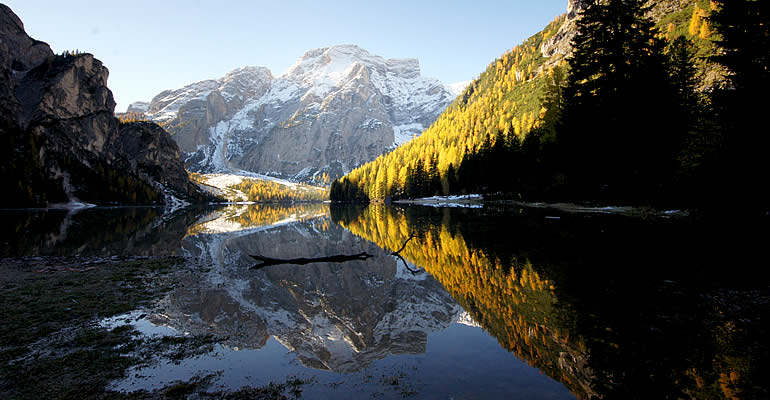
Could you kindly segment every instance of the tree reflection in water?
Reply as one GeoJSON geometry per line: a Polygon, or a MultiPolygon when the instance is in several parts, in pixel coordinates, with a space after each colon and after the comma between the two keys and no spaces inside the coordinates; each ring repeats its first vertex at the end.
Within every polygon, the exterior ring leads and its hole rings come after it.
{"type": "Polygon", "coordinates": [[[427,270],[506,349],[566,385],[579,398],[754,398],[767,396],[767,369],[768,298],[767,286],[757,288],[741,279],[741,270],[762,247],[760,238],[682,221],[648,221],[614,217],[591,217],[563,215],[560,219],[547,219],[543,211],[493,210],[478,211],[421,207],[398,208],[373,205],[365,208],[332,207],[332,218],[355,234],[390,250],[398,249],[414,230],[421,234],[401,252],[407,260],[427,270]],[[729,280],[724,273],[726,267],[734,271],[729,280]]]}

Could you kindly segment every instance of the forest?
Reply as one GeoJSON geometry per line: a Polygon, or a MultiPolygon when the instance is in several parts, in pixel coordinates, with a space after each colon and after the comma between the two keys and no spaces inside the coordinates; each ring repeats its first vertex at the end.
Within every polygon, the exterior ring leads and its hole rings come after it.
{"type": "Polygon", "coordinates": [[[768,167],[761,153],[768,143],[761,124],[762,102],[755,101],[768,92],[770,40],[767,2],[752,0],[693,1],[688,7],[652,20],[649,3],[639,0],[607,0],[594,2],[579,14],[571,55],[564,62],[548,63],[539,48],[564,25],[564,16],[558,17],[547,28],[493,62],[427,131],[419,137],[332,183],[332,201],[378,201],[452,194],[483,193],[488,197],[532,201],[569,201],[598,204],[612,203],[711,210],[740,202],[743,211],[762,211],[769,199],[762,189],[768,167]]]}

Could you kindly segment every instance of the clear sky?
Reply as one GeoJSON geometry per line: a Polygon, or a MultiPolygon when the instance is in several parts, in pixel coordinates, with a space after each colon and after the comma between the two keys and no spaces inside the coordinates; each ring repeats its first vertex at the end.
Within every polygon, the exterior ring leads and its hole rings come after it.
{"type": "Polygon", "coordinates": [[[543,28],[558,15],[566,12],[567,0],[445,0],[441,1],[361,0],[302,1],[284,0],[263,1],[153,0],[2,0],[23,20],[28,35],[50,44],[55,52],[77,49],[92,53],[110,69],[109,85],[118,104],[116,110],[123,112],[129,103],[141,100],[148,101],[162,90],[178,88],[196,81],[220,77],[232,69],[247,65],[267,66],[275,75],[281,74],[308,50],[338,44],[355,44],[385,58],[416,58],[420,60],[422,74],[449,83],[473,79],[494,59],[543,28]]]}

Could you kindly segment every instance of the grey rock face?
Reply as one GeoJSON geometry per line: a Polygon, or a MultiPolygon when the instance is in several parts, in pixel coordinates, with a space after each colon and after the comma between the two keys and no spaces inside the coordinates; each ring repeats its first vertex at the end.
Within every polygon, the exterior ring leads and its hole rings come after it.
{"type": "Polygon", "coordinates": [[[568,0],[567,9],[568,18],[573,19],[577,16],[577,13],[587,7],[589,1],[583,0],[568,0]]]}
{"type": "Polygon", "coordinates": [[[390,60],[371,54],[356,46],[346,45],[312,50],[304,55],[286,72],[275,79],[265,68],[249,67],[236,70],[219,80],[202,81],[177,90],[162,92],[151,101],[147,115],[154,120],[167,123],[166,127],[183,150],[188,153],[187,165],[190,170],[208,172],[235,168],[305,181],[317,181],[324,172],[333,178],[375,158],[389,149],[410,139],[427,128],[455,98],[440,81],[421,77],[417,59],[390,60]]]}
{"type": "Polygon", "coordinates": [[[9,187],[11,193],[2,200],[4,204],[15,206],[45,205],[50,202],[83,201],[95,203],[142,203],[167,201],[170,195],[189,198],[202,197],[187,178],[177,145],[157,126],[121,126],[114,116],[115,103],[111,92],[106,85],[109,72],[92,54],[56,56],[45,43],[33,40],[27,36],[19,19],[8,7],[0,4],[0,72],[6,79],[0,81],[0,134],[3,163],[1,175],[3,187],[9,187]]]}
{"type": "Polygon", "coordinates": [[[5,64],[10,61],[10,64],[6,66],[15,71],[23,71],[33,67],[54,54],[46,43],[32,39],[25,32],[22,21],[15,15],[11,9],[4,5],[0,4],[0,35],[2,38],[0,41],[0,53],[4,57],[0,60],[5,64]],[[8,56],[13,54],[12,61],[8,56]]]}
{"type": "MultiPolygon", "coordinates": [[[[586,0],[568,0],[567,8],[567,12],[564,23],[556,34],[542,44],[541,49],[543,56],[547,58],[546,65],[550,67],[556,65],[572,53],[572,41],[577,33],[577,21],[580,12],[589,6],[593,2],[586,0]]],[[[663,17],[679,10],[681,10],[693,4],[693,0],[654,0],[647,4],[650,8],[647,16],[654,21],[660,21],[663,17]]]]}

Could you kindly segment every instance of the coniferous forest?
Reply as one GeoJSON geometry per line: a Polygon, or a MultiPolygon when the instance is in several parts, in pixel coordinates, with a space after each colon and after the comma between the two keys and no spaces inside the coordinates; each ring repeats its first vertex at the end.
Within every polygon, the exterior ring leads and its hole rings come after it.
{"type": "Polygon", "coordinates": [[[741,210],[760,211],[768,201],[764,192],[768,166],[761,152],[767,147],[767,128],[761,125],[763,97],[768,92],[770,23],[767,2],[750,0],[697,2],[685,9],[690,18],[682,18],[682,13],[653,21],[649,2],[638,0],[593,1],[579,16],[571,54],[564,62],[549,65],[539,49],[565,22],[562,15],[543,30],[493,63],[422,136],[333,182],[330,197],[336,201],[375,201],[454,194],[483,193],[490,197],[530,201],[567,201],[596,204],[618,204],[686,208],[709,211],[741,204],[741,210]]]}

